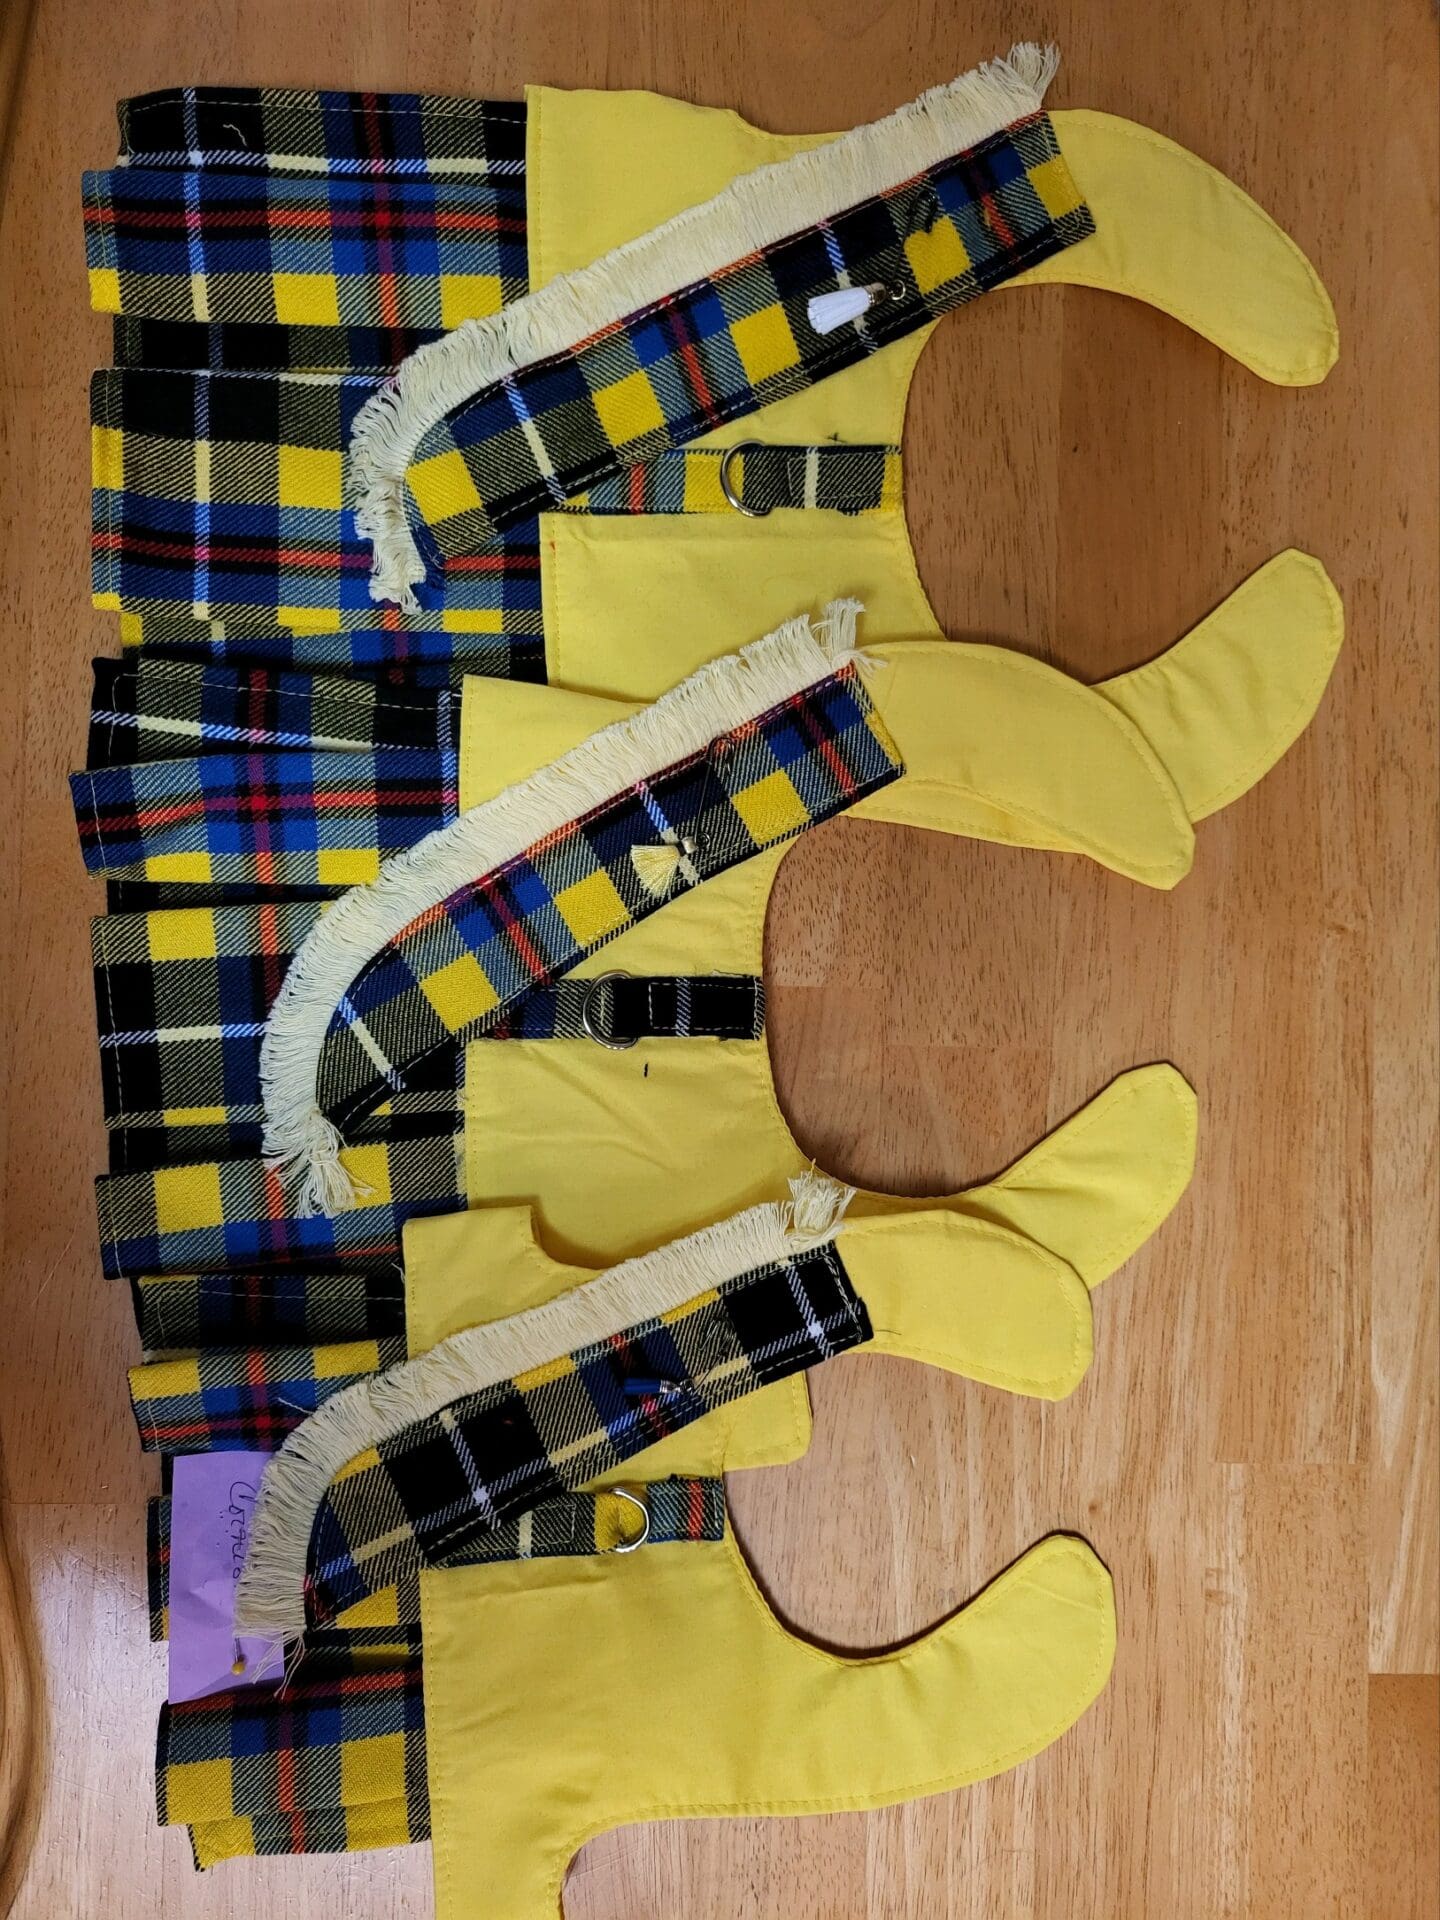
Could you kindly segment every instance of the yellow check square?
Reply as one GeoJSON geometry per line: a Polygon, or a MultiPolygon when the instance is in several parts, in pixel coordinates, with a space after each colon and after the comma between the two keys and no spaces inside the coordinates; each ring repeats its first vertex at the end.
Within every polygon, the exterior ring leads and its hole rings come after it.
{"type": "Polygon", "coordinates": [[[348,886],[368,883],[377,876],[381,864],[378,851],[373,849],[319,849],[316,855],[316,867],[317,879],[320,884],[348,886]]]}
{"type": "Polygon", "coordinates": [[[733,321],[730,331],[747,377],[753,385],[798,364],[800,355],[783,308],[778,302],[755,314],[733,321]]]}
{"type": "Polygon", "coordinates": [[[490,1011],[499,1002],[498,992],[473,954],[466,952],[418,982],[424,996],[449,1031],[457,1032],[490,1011]]]}
{"type": "Polygon", "coordinates": [[[213,958],[218,953],[214,912],[208,909],[157,910],[148,916],[146,922],[147,941],[152,960],[159,962],[213,958]]]}
{"type": "Polygon", "coordinates": [[[273,277],[276,321],[288,325],[339,325],[338,292],[335,279],[329,274],[299,274],[277,273],[273,277]]]}
{"type": "Polygon", "coordinates": [[[612,446],[619,448],[664,426],[664,416],[649,380],[643,371],[637,370],[615,383],[594,392],[592,399],[606,435],[612,446]]]}
{"type": "Polygon", "coordinates": [[[421,516],[427,524],[435,525],[464,513],[482,507],[483,503],[463,457],[458,451],[452,450],[412,464],[406,471],[405,479],[421,516]]]}
{"type": "Polygon", "coordinates": [[[500,277],[491,275],[442,275],[440,281],[442,326],[447,330],[455,328],[467,319],[483,317],[499,311],[502,304],[500,277]]]}
{"type": "Polygon", "coordinates": [[[170,1824],[188,1824],[226,1818],[232,1811],[232,1763],[228,1758],[177,1764],[166,1767],[166,1812],[170,1824]]]}
{"type": "Polygon", "coordinates": [[[283,507],[317,508],[338,510],[342,503],[342,456],[339,451],[280,445],[278,465],[279,503],[283,507]]]}
{"type": "Polygon", "coordinates": [[[905,251],[921,294],[926,294],[959,278],[970,269],[971,262],[954,223],[942,218],[928,232],[919,229],[906,236],[905,251]]]}
{"type": "Polygon", "coordinates": [[[393,1798],[404,1793],[405,1784],[405,1737],[399,1732],[362,1740],[344,1742],[340,1749],[341,1772],[340,1795],[342,1805],[355,1806],[393,1798]]]}
{"type": "Polygon", "coordinates": [[[1051,218],[1057,219],[1073,211],[1081,205],[1081,197],[1064,159],[1058,155],[1028,170],[1029,181],[1051,218]]]}
{"type": "Polygon", "coordinates": [[[152,1177],[157,1229],[160,1234],[215,1227],[223,1224],[224,1214],[221,1193],[219,1163],[157,1169],[152,1177]]]}
{"type": "Polygon", "coordinates": [[[758,846],[769,844],[806,823],[809,815],[799,795],[785,773],[778,770],[733,796],[732,804],[745,823],[758,846]]]}
{"type": "Polygon", "coordinates": [[[603,869],[598,869],[586,878],[556,895],[554,903],[571,930],[582,944],[589,945],[628,923],[629,915],[624,903],[603,869]]]}

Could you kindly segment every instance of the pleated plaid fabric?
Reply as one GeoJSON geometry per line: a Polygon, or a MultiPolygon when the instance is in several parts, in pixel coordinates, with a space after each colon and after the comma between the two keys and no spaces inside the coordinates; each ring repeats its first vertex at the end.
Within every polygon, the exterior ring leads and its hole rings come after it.
{"type": "Polygon", "coordinates": [[[724,1282],[662,1318],[649,1318],[612,1339],[581,1348],[501,1384],[467,1395],[359,1455],[330,1484],[312,1529],[306,1590],[307,1615],[316,1625],[509,1519],[616,1467],[715,1408],[870,1339],[872,1328],[833,1242],[724,1282]]]}
{"type": "Polygon", "coordinates": [[[459,793],[458,754],[448,746],[439,750],[407,747],[314,751],[301,748],[223,752],[140,762],[72,774],[69,781],[86,870],[115,877],[224,888],[255,884],[285,888],[322,888],[335,895],[375,878],[384,860],[456,818],[459,793]]]}
{"type": "Polygon", "coordinates": [[[190,1828],[192,1855],[196,1869],[204,1870],[232,1858],[306,1854],[346,1853],[395,1847],[430,1839],[430,1819],[427,1795],[370,1802],[357,1806],[197,1823],[190,1828]]]}
{"type": "Polygon", "coordinates": [[[289,1432],[334,1393],[377,1370],[397,1364],[407,1356],[404,1336],[305,1346],[266,1345],[209,1349],[148,1361],[129,1369],[130,1394],[142,1450],[175,1454],[249,1449],[265,1451],[278,1447],[289,1432]]]}
{"type": "Polygon", "coordinates": [[[110,1129],[260,1124],[263,1114],[259,1076],[259,1045],[265,1019],[293,955],[315,923],[321,907],[308,901],[200,908],[105,916],[92,922],[92,945],[105,1119],[110,1129]]]}
{"type": "Polygon", "coordinates": [[[102,368],[92,378],[92,587],[95,605],[107,610],[220,622],[237,640],[253,625],[262,636],[276,629],[307,635],[324,657],[310,664],[345,664],[344,636],[355,630],[383,629],[387,659],[409,640],[424,656],[451,658],[492,674],[503,661],[502,639],[533,654],[541,637],[538,529],[517,527],[501,548],[455,565],[412,617],[377,605],[369,595],[370,552],[342,499],[342,457],[355,415],[378,384],[369,376],[277,376],[102,368]]]}
{"type": "Polygon", "coordinates": [[[348,372],[385,375],[412,352],[442,335],[439,329],[415,328],[296,326],[267,323],[168,321],[121,314],[113,318],[112,355],[114,366],[219,372],[348,372]]]}
{"type": "Polygon", "coordinates": [[[398,1265],[387,1273],[301,1272],[288,1269],[140,1276],[131,1283],[141,1347],[149,1354],[248,1347],[273,1342],[292,1346],[374,1340],[404,1335],[406,1320],[404,1283],[398,1265]]]}
{"type": "Polygon", "coordinates": [[[441,95],[223,86],[162,89],[118,103],[120,155],[128,162],[183,171],[306,172],[413,178],[471,177],[515,180],[523,177],[526,117],[524,103],[484,101],[441,95]]]}
{"type": "Polygon", "coordinates": [[[449,177],[361,171],[300,172],[154,168],[133,164],[83,175],[83,213],[92,305],[101,311],[163,320],[341,328],[445,330],[494,312],[524,295],[527,275],[524,172],[449,177]]]}
{"type": "Polygon", "coordinates": [[[636,462],[643,461],[800,391],[1093,233],[1093,220],[1067,169],[1049,117],[1038,113],[892,189],[763,249],[480,391],[421,436],[406,476],[421,554],[449,570],[455,559],[487,551],[504,532],[636,462]],[[820,335],[808,321],[808,300],[837,286],[884,285],[888,297],[867,312],[864,325],[820,335]]]}
{"type": "Polygon", "coordinates": [[[899,776],[902,763],[853,666],[847,666],[712,741],[709,747],[632,787],[422,914],[359,972],[334,1014],[323,1048],[317,1083],[318,1104],[341,1129],[405,1083],[412,1064],[498,1024],[522,995],[558,976],[664,904],[640,883],[630,857],[635,845],[658,845],[666,831],[684,834],[697,844],[693,860],[699,879],[709,878],[837,813],[899,776]]]}
{"type": "Polygon", "coordinates": [[[160,652],[172,658],[296,669],[305,673],[348,674],[385,684],[409,687],[458,688],[468,674],[541,683],[545,681],[544,645],[538,632],[530,636],[466,634],[459,638],[437,626],[419,627],[395,617],[369,629],[298,631],[247,616],[230,631],[223,622],[195,618],[186,609],[152,607],[148,613],[120,612],[121,645],[134,657],[142,648],[151,657],[160,652]]]}
{"type": "Polygon", "coordinates": [[[167,759],[188,751],[207,753],[256,748],[359,752],[400,749],[452,754],[458,743],[459,701],[450,689],[386,685],[368,679],[154,656],[148,652],[127,658],[94,660],[87,768],[93,771],[136,762],[167,759]]]}
{"type": "Polygon", "coordinates": [[[157,1803],[160,1825],[202,1823],[235,1818],[301,1814],[400,1800],[421,1809],[427,1804],[422,1671],[418,1656],[399,1664],[345,1673],[301,1675],[280,1694],[245,1688],[162,1708],[157,1743],[157,1803]]]}
{"type": "Polygon", "coordinates": [[[162,1166],[139,1172],[105,1175],[96,1182],[102,1264],[107,1275],[121,1277],[275,1265],[387,1268],[399,1260],[403,1227],[409,1219],[464,1207],[463,1137],[458,1112],[448,1123],[430,1122],[427,1131],[401,1133],[391,1123],[385,1139],[351,1146],[343,1157],[357,1190],[357,1203],[337,1216],[297,1218],[280,1178],[257,1157],[162,1166]]]}

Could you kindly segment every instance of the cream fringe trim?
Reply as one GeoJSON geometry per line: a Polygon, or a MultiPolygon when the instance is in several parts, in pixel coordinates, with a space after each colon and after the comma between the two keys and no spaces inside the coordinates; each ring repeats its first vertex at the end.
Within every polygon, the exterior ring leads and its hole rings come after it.
{"type": "Polygon", "coordinates": [[[339,1003],[362,968],[417,917],[459,889],[644,779],[707,747],[712,740],[854,661],[858,601],[838,600],[828,604],[817,622],[800,615],[758,641],[701,668],[639,714],[607,726],[531,777],[469,811],[388,861],[374,882],[353,888],[322,916],[293,957],[266,1023],[259,1056],[265,1121],[263,1151],[268,1164],[286,1179],[303,1176],[296,1213],[336,1213],[354,1202],[354,1187],[340,1159],[342,1136],[318,1106],[317,1083],[326,1033],[339,1003]]]}
{"type": "Polygon", "coordinates": [[[336,1474],[358,1455],[467,1396],[669,1312],[728,1280],[795,1256],[835,1238],[854,1189],[812,1172],[791,1181],[792,1200],[758,1206],[609,1270],[532,1310],[464,1330],[417,1357],[338,1392],[290,1434],[266,1469],[259,1491],[245,1564],[236,1590],[235,1633],[289,1643],[303,1636],[306,1626],[304,1589],[310,1540],[319,1506],[336,1474]]]}
{"type": "Polygon", "coordinates": [[[347,485],[358,529],[375,546],[370,595],[418,611],[413,588],[426,574],[407,519],[404,477],[422,436],[449,411],[520,369],[573,347],[599,330],[751,253],[874,196],[1039,110],[1059,60],[1055,47],[1022,42],[1009,53],[925,94],[883,120],[862,126],[825,145],[744,174],[716,195],[497,313],[464,323],[445,337],[415,351],[357,415],[347,456],[347,485]]]}

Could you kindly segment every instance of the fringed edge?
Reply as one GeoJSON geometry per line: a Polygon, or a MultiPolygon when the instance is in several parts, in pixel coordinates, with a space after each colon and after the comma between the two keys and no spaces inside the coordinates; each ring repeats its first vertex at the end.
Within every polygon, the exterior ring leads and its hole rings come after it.
{"type": "Polygon", "coordinates": [[[605,1271],[593,1279],[531,1310],[457,1333],[418,1357],[343,1389],[291,1433],[265,1470],[257,1499],[246,1559],[236,1591],[235,1632],[285,1645],[302,1637],[306,1629],[305,1594],[309,1546],[318,1510],[330,1484],[351,1460],[462,1398],[681,1307],[711,1289],[755,1270],[789,1259],[835,1238],[854,1189],[813,1172],[791,1181],[790,1201],[763,1204],[605,1271]]]}
{"type": "Polygon", "coordinates": [[[862,126],[822,146],[744,174],[716,195],[491,316],[465,322],[446,337],[416,350],[357,414],[347,455],[347,487],[359,532],[374,543],[371,597],[417,611],[413,588],[427,576],[406,512],[405,474],[423,434],[453,409],[524,367],[567,350],[601,330],[748,255],[889,189],[1039,110],[1060,60],[1055,46],[1021,42],[1008,54],[928,92],[884,119],[862,126]]]}
{"type": "Polygon", "coordinates": [[[266,1022],[260,1053],[266,1163],[286,1180],[299,1179],[297,1212],[334,1214],[353,1202],[354,1190],[341,1158],[342,1137],[317,1104],[318,1077],[326,1033],[337,1008],[357,974],[413,921],[460,888],[604,803],[843,667],[862,661],[854,643],[860,602],[841,599],[828,604],[818,622],[801,615],[736,653],[709,663],[637,715],[613,723],[532,776],[435,831],[386,862],[376,880],[348,892],[319,919],[292,958],[266,1022]]]}

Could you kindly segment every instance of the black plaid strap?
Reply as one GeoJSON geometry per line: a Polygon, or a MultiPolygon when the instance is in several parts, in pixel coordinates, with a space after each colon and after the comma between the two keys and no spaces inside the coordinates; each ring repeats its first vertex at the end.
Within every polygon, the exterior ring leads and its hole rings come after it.
{"type": "Polygon", "coordinates": [[[586,1038],[608,1047],[627,1048],[643,1039],[674,1038],[759,1039],[764,1031],[765,999],[763,982],[756,976],[632,976],[614,972],[594,979],[565,979],[529,994],[506,1022],[486,1037],[516,1039],[586,1038]]]}
{"type": "Polygon", "coordinates": [[[778,508],[827,509],[854,514],[897,508],[901,490],[901,449],[883,444],[772,444],[749,440],[726,449],[676,448],[607,476],[562,510],[597,515],[735,513],[761,518],[778,508]]]}

